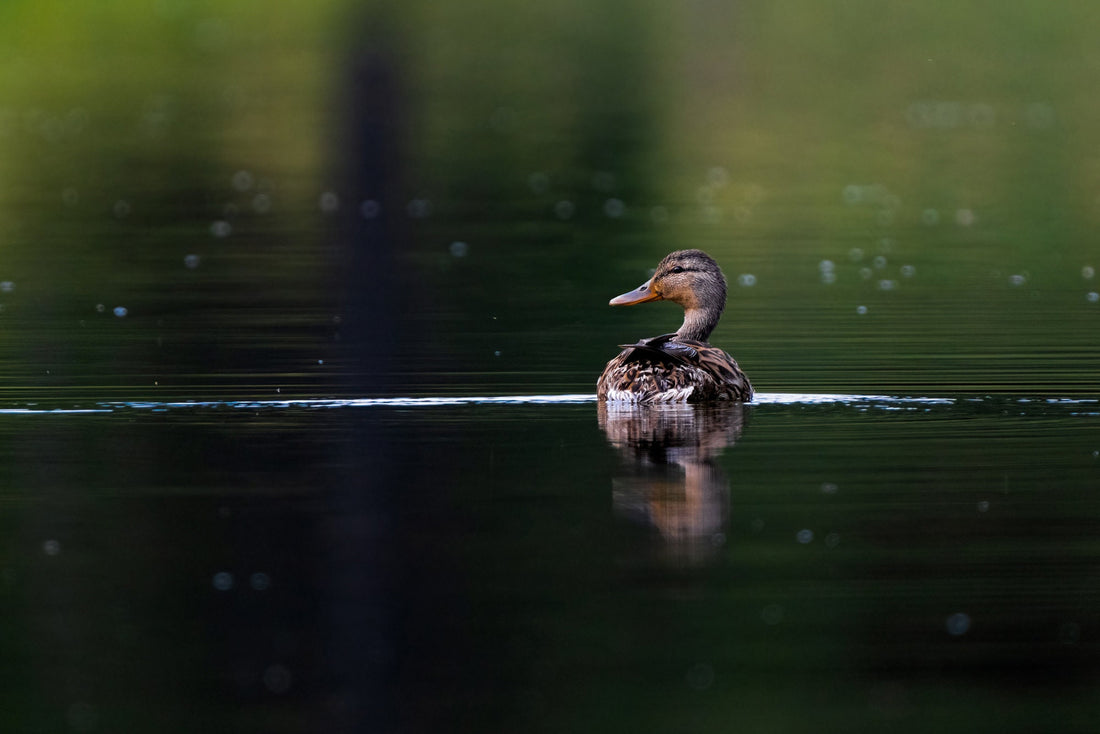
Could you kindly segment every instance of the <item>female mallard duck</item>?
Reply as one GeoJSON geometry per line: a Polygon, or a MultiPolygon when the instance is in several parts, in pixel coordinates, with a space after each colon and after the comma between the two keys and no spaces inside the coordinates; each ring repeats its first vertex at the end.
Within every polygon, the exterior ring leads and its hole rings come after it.
{"type": "Polygon", "coordinates": [[[608,363],[597,384],[598,400],[640,403],[675,403],[719,400],[750,401],[753,394],[752,386],[733,358],[724,351],[709,344],[707,339],[719,321],[726,303],[726,282],[719,265],[701,250],[684,250],[671,253],[659,263],[652,278],[637,288],[611,300],[610,305],[631,305],[658,300],[669,300],[684,308],[684,323],[677,332],[646,339],[630,345],[608,363]]]}

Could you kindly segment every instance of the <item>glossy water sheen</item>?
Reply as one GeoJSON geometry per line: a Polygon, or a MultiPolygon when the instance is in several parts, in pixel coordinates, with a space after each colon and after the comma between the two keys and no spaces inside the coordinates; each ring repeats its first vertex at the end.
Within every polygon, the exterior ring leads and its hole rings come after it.
{"type": "Polygon", "coordinates": [[[330,730],[369,720],[366,731],[729,731],[728,727],[810,731],[887,726],[896,731],[1028,731],[1058,719],[1060,731],[1089,731],[1094,719],[1100,600],[1096,586],[1100,412],[1097,401],[764,394],[750,406],[633,408],[597,405],[586,396],[518,396],[497,400],[232,401],[194,404],[125,403],[0,414],[5,487],[6,714],[11,730],[78,720],[188,732],[201,724],[250,731],[301,720],[292,730],[330,730]]]}
{"type": "Polygon", "coordinates": [[[0,732],[715,732],[1097,732],[1100,682],[1100,296],[1096,151],[1100,149],[1095,0],[884,3],[557,0],[553,3],[199,0],[4,0],[0,23],[0,732]],[[759,392],[752,405],[631,409],[594,402],[595,379],[622,344],[676,329],[681,315],[668,303],[610,309],[608,299],[645,281],[665,253],[686,247],[706,249],[725,269],[731,298],[711,341],[734,355],[759,392]]]}

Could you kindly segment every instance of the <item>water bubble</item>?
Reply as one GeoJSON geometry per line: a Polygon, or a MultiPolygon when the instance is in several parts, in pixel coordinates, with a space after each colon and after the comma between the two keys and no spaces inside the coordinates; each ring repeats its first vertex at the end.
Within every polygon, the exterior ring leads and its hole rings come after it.
{"type": "Polygon", "coordinates": [[[821,260],[818,265],[820,272],[824,273],[833,272],[835,268],[834,262],[830,260],[821,260]]]}
{"type": "Polygon", "coordinates": [[[782,622],[784,615],[784,610],[782,606],[778,604],[770,604],[761,609],[761,617],[764,623],[770,626],[775,626],[782,622]]]}
{"type": "Polygon", "coordinates": [[[255,183],[255,179],[252,173],[246,170],[238,170],[232,177],[232,184],[235,189],[242,192],[252,189],[255,183]]]}
{"type": "Polygon", "coordinates": [[[322,212],[327,213],[332,213],[338,211],[340,204],[340,200],[338,195],[334,192],[330,191],[326,191],[321,194],[319,198],[319,206],[322,212]]]}
{"type": "Polygon", "coordinates": [[[152,138],[163,138],[176,115],[177,104],[175,98],[166,94],[156,94],[147,98],[143,101],[140,123],[145,134],[152,138]]]}
{"type": "Polygon", "coordinates": [[[261,214],[269,212],[272,207],[272,200],[270,195],[265,193],[258,193],[251,199],[251,205],[254,212],[261,214]]]}
{"type": "Polygon", "coordinates": [[[1082,267],[1081,274],[1083,279],[1092,279],[1095,275],[1095,269],[1091,266],[1087,265],[1082,267]]]}
{"type": "Polygon", "coordinates": [[[0,281],[0,292],[7,293],[12,293],[15,289],[15,283],[12,281],[0,281]]]}
{"type": "Polygon", "coordinates": [[[381,204],[377,201],[372,199],[368,199],[361,202],[359,209],[361,216],[365,219],[373,219],[379,216],[381,212],[381,204]]]}
{"type": "Polygon", "coordinates": [[[971,623],[971,618],[965,613],[959,612],[949,615],[946,621],[946,628],[949,634],[953,636],[960,636],[966,633],[970,629],[971,623]]]}
{"type": "Polygon", "coordinates": [[[973,225],[976,220],[974,212],[970,209],[964,209],[958,209],[955,214],[955,219],[957,224],[964,227],[969,227],[973,225]]]}
{"type": "Polygon", "coordinates": [[[542,172],[534,172],[528,178],[528,185],[534,194],[543,194],[548,190],[550,181],[548,175],[542,172]]]}
{"type": "Polygon", "coordinates": [[[945,129],[956,128],[961,124],[963,108],[961,103],[953,101],[942,101],[935,104],[934,112],[934,126],[945,129]]]}
{"type": "Polygon", "coordinates": [[[292,676],[290,670],[284,665],[274,664],[267,667],[264,671],[262,677],[265,687],[271,692],[275,694],[284,694],[289,691],[292,681],[292,676]]]}
{"type": "Polygon", "coordinates": [[[1069,645],[1074,645],[1079,642],[1081,635],[1081,630],[1080,625],[1074,622],[1067,622],[1062,625],[1059,631],[1059,640],[1062,644],[1069,645]]]}
{"type": "Polygon", "coordinates": [[[199,255],[193,254],[189,254],[184,257],[184,265],[189,269],[194,269],[198,267],[200,263],[201,259],[199,255]]]}
{"type": "Polygon", "coordinates": [[[707,173],[707,179],[710,184],[717,187],[722,187],[728,184],[729,178],[728,172],[723,166],[712,166],[707,173]]]}
{"type": "Polygon", "coordinates": [[[876,183],[864,187],[863,192],[863,198],[870,203],[881,203],[886,200],[889,192],[886,186],[880,183],[876,183]]]}
{"type": "Polygon", "coordinates": [[[821,279],[822,283],[827,284],[833,284],[836,280],[836,273],[832,271],[829,271],[821,273],[821,279]]]}
{"type": "Polygon", "coordinates": [[[796,533],[796,539],[799,544],[808,544],[812,542],[814,538],[814,534],[812,530],[808,529],[802,529],[796,533]]]}
{"type": "Polygon", "coordinates": [[[900,269],[900,273],[902,277],[907,278],[912,278],[915,274],[915,267],[911,265],[903,265],[900,269]]]}
{"type": "Polygon", "coordinates": [[[993,107],[988,104],[982,103],[974,103],[969,105],[966,111],[967,118],[970,124],[976,128],[989,128],[994,126],[996,122],[996,113],[993,107]]]}
{"type": "Polygon", "coordinates": [[[931,208],[927,208],[921,214],[921,222],[927,226],[934,226],[938,224],[940,220],[940,215],[937,209],[931,208]]]}
{"type": "Polygon", "coordinates": [[[268,574],[260,572],[252,573],[249,579],[249,583],[252,589],[258,591],[264,591],[270,588],[271,582],[270,576],[268,574]]]}
{"type": "Polygon", "coordinates": [[[872,269],[868,267],[860,268],[859,273],[862,278],[866,280],[871,278],[873,274],[872,269]]]}
{"type": "Polygon", "coordinates": [[[495,350],[493,354],[494,354],[494,357],[500,357],[502,354],[503,353],[499,350],[495,350]]]}
{"type": "Polygon", "coordinates": [[[863,197],[863,192],[862,187],[854,184],[849,184],[842,189],[842,197],[845,203],[850,204],[855,204],[860,202],[863,197]]]}
{"type": "Polygon", "coordinates": [[[106,308],[104,304],[100,303],[95,306],[95,308],[98,313],[102,313],[105,312],[106,308]]]}
{"type": "Polygon", "coordinates": [[[685,675],[685,681],[690,688],[701,691],[710,688],[714,682],[715,676],[714,671],[711,665],[704,663],[698,663],[690,668],[685,675]]]}
{"type": "Polygon", "coordinates": [[[1027,282],[1027,277],[1022,274],[1014,274],[1009,277],[1009,281],[1012,286],[1021,286],[1027,282]]]}
{"type": "Polygon", "coordinates": [[[821,484],[820,489],[821,493],[832,495],[837,493],[838,489],[838,485],[834,483],[827,482],[821,484]]]}
{"type": "Polygon", "coordinates": [[[429,200],[424,198],[417,198],[412,200],[407,204],[406,209],[409,216],[415,219],[423,219],[429,217],[431,206],[429,200]]]}
{"type": "Polygon", "coordinates": [[[879,248],[882,253],[887,253],[891,252],[894,248],[895,243],[893,239],[888,237],[883,237],[878,241],[879,248]]]}
{"type": "Polygon", "coordinates": [[[756,276],[749,273],[739,275],[738,280],[739,285],[746,287],[753,287],[756,283],[756,276]]]}
{"type": "Polygon", "coordinates": [[[556,217],[561,220],[568,220],[575,214],[575,206],[571,201],[565,200],[560,200],[554,206],[554,212],[556,217]]]}
{"type": "Polygon", "coordinates": [[[861,305],[856,308],[856,313],[859,315],[864,315],[868,313],[867,306],[861,305]]]}
{"type": "Polygon", "coordinates": [[[112,211],[114,216],[119,219],[125,219],[131,212],[131,206],[126,200],[117,200],[112,207],[112,211]]]}
{"type": "Polygon", "coordinates": [[[742,188],[741,192],[746,204],[753,205],[759,204],[765,197],[766,192],[763,186],[757,183],[751,183],[742,188]]]}
{"type": "Polygon", "coordinates": [[[1050,104],[1043,102],[1035,102],[1030,104],[1025,108],[1024,115],[1027,125],[1032,128],[1037,129],[1046,129],[1052,127],[1055,122],[1055,112],[1053,108],[1050,104]]]}
{"type": "Polygon", "coordinates": [[[210,227],[210,231],[211,235],[217,238],[224,238],[229,236],[232,231],[232,225],[228,222],[224,220],[219,220],[212,223],[210,227]]]}
{"type": "Polygon", "coordinates": [[[991,504],[987,501],[979,501],[977,504],[977,510],[982,513],[988,512],[991,504]]]}
{"type": "Polygon", "coordinates": [[[877,282],[877,289],[885,291],[890,291],[895,289],[897,285],[897,281],[889,279],[884,279],[877,282]]]}
{"type": "Polygon", "coordinates": [[[858,247],[854,247],[849,250],[848,257],[853,262],[857,262],[861,261],[864,255],[863,249],[858,247]]]}
{"type": "Polygon", "coordinates": [[[116,306],[113,310],[114,315],[119,318],[125,318],[128,314],[128,308],[121,306],[116,306]]]}
{"type": "Polygon", "coordinates": [[[43,552],[49,556],[56,556],[60,554],[61,548],[60,542],[54,539],[48,539],[43,544],[43,552]]]}
{"type": "Polygon", "coordinates": [[[888,262],[886,257],[882,255],[878,255],[873,259],[872,263],[875,269],[884,269],[888,262]]]}
{"type": "Polygon", "coordinates": [[[610,198],[605,201],[603,208],[605,215],[611,218],[620,218],[625,212],[625,205],[622,200],[615,198],[610,198]]]}
{"type": "Polygon", "coordinates": [[[840,534],[833,532],[827,534],[824,541],[826,547],[831,549],[835,548],[839,545],[840,539],[840,534]]]}
{"type": "Polygon", "coordinates": [[[449,251],[452,256],[458,258],[464,257],[468,254],[469,247],[467,243],[462,241],[454,241],[449,246],[449,251]]]}
{"type": "Polygon", "coordinates": [[[932,124],[932,103],[924,101],[911,102],[906,109],[905,115],[906,119],[910,126],[920,128],[930,127],[932,124]]]}
{"type": "Polygon", "coordinates": [[[1093,291],[1086,294],[1086,298],[1088,302],[1093,303],[1100,301],[1100,293],[1093,291]]]}
{"type": "Polygon", "coordinates": [[[212,579],[212,584],[216,590],[223,591],[227,591],[233,588],[235,581],[233,574],[227,571],[223,571],[215,574],[212,579]]]}

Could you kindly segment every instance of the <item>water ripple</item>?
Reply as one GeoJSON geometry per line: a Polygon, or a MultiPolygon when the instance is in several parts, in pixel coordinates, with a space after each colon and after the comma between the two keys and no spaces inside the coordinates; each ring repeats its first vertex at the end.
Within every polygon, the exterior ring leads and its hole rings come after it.
{"type": "MultiPolygon", "coordinates": [[[[0,415],[113,413],[127,411],[158,412],[208,410],[272,410],[304,409],[311,410],[389,407],[416,408],[474,405],[528,405],[581,404],[597,402],[594,394],[535,395],[416,397],[262,399],[229,400],[133,401],[104,401],[94,403],[94,407],[41,406],[34,402],[0,409],[0,415]]],[[[871,408],[883,410],[926,410],[932,406],[979,405],[1003,407],[1012,406],[1014,411],[1032,412],[1054,406],[1071,409],[1074,415],[1100,416],[1100,400],[1089,398],[997,396],[900,396],[822,393],[766,393],[757,393],[751,404],[755,406],[828,405],[849,406],[864,410],[871,408]]]]}

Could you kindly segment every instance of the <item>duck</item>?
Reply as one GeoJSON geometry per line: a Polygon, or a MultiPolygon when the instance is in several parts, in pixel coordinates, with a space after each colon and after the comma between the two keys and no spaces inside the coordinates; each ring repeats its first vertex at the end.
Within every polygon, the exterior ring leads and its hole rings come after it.
{"type": "Polygon", "coordinates": [[[599,401],[641,404],[662,403],[694,403],[718,401],[752,401],[753,386],[732,356],[707,341],[725,309],[727,292],[726,280],[718,263],[709,254],[697,249],[673,251],[661,260],[652,277],[637,288],[610,299],[609,306],[625,306],[663,300],[675,303],[684,309],[683,325],[675,332],[643,339],[634,344],[619,345],[623,351],[608,362],[597,382],[597,397],[599,401]]]}

